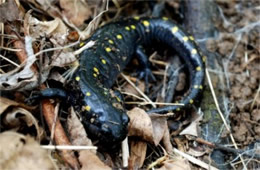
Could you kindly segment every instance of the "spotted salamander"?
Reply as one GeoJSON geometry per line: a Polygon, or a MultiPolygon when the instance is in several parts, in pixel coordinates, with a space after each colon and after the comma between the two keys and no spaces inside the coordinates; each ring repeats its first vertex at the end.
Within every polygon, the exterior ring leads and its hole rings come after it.
{"type": "Polygon", "coordinates": [[[139,45],[147,45],[154,41],[157,41],[166,44],[177,52],[183,59],[188,67],[190,78],[190,89],[188,93],[181,102],[185,106],[167,106],[153,109],[149,112],[154,112],[163,113],[169,111],[176,111],[188,105],[193,104],[203,87],[202,85],[204,77],[204,65],[205,57],[202,57],[192,36],[187,35],[179,26],[169,19],[165,17],[161,18],[144,18],[134,17],[134,18],[108,23],[97,30],[87,41],[95,41],[94,46],[82,52],[80,56],[80,65],[76,74],[71,92],[65,91],[58,89],[47,89],[46,94],[50,96],[61,96],[65,98],[70,98],[70,104],[77,108],[80,113],[85,128],[90,135],[98,138],[103,143],[113,145],[122,141],[127,136],[127,127],[129,119],[123,106],[123,103],[118,96],[113,93],[110,89],[118,75],[135,55],[139,56],[141,63],[143,63],[145,76],[149,76],[149,69],[147,66],[147,59],[139,45]]]}

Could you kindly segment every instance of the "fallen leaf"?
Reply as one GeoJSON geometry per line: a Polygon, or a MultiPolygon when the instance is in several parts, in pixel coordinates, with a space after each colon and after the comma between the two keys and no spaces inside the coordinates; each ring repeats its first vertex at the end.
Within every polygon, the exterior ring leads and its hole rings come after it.
{"type": "Polygon", "coordinates": [[[85,151],[80,151],[79,161],[81,164],[82,165],[81,170],[100,170],[98,169],[107,170],[111,170],[111,168],[104,164],[97,156],[97,155],[92,152],[87,151],[89,150],[83,150],[85,151]]]}
{"type": "Polygon", "coordinates": [[[129,128],[129,136],[135,136],[139,137],[144,140],[156,145],[157,146],[163,138],[165,134],[166,135],[167,135],[166,131],[168,131],[167,120],[167,116],[164,116],[156,114],[149,114],[149,115],[143,110],[139,108],[134,108],[127,113],[130,119],[129,128]]]}
{"type": "Polygon", "coordinates": [[[0,22],[5,23],[6,21],[10,21],[9,22],[18,20],[22,17],[19,16],[19,10],[15,2],[15,0],[10,0],[6,1],[7,2],[1,4],[0,7],[0,22]]]}
{"type": "Polygon", "coordinates": [[[132,140],[131,143],[131,149],[129,161],[129,167],[133,167],[133,169],[137,169],[142,167],[145,159],[147,147],[147,143],[143,141],[132,140]]]}
{"type": "Polygon", "coordinates": [[[50,170],[57,169],[57,167],[51,159],[50,156],[46,150],[42,149],[38,143],[32,138],[31,137],[22,135],[18,133],[12,132],[5,132],[0,134],[0,146],[4,146],[5,147],[0,147],[0,169],[7,169],[5,170],[12,169],[43,169],[50,170]]]}
{"type": "Polygon", "coordinates": [[[63,9],[62,13],[67,17],[69,21],[77,26],[78,26],[82,25],[85,20],[89,19],[89,18],[92,14],[92,12],[89,7],[87,3],[88,2],[83,1],[73,0],[60,0],[59,3],[60,3],[60,7],[63,9]]]}
{"type": "MultiPolygon", "coordinates": [[[[92,142],[91,141],[87,136],[86,132],[82,124],[76,115],[76,114],[73,108],[71,107],[69,110],[70,115],[67,120],[68,130],[69,135],[71,140],[72,145],[87,146],[93,146],[92,142]]],[[[93,151],[95,153],[96,150],[90,150],[93,151]]]]}
{"type": "MultiPolygon", "coordinates": [[[[27,89],[28,90],[33,88],[39,84],[37,76],[34,71],[33,71],[31,66],[33,65],[36,60],[37,60],[35,55],[33,55],[32,40],[32,38],[27,36],[25,38],[25,45],[22,50],[25,50],[26,47],[26,52],[28,55],[26,62],[22,63],[20,66],[13,70],[7,73],[1,74],[0,75],[0,90],[23,90],[27,89]]],[[[42,76],[42,81],[44,81],[44,79],[42,76]]]]}
{"type": "Polygon", "coordinates": [[[72,53],[74,52],[67,52],[63,50],[62,52],[58,51],[55,51],[53,55],[52,54],[52,59],[51,66],[63,67],[66,66],[70,65],[72,63],[77,60],[76,56],[72,53]]]}
{"type": "Polygon", "coordinates": [[[152,121],[153,133],[153,140],[155,145],[157,146],[162,139],[165,133],[165,131],[168,131],[167,121],[167,117],[162,116],[157,114],[150,114],[150,117],[152,121]]]}
{"type": "Polygon", "coordinates": [[[198,129],[200,122],[198,121],[201,121],[203,117],[203,115],[196,115],[196,116],[190,125],[181,132],[180,135],[189,135],[196,136],[197,138],[198,134],[198,129]]]}
{"type": "Polygon", "coordinates": [[[172,159],[164,161],[162,167],[161,167],[156,170],[191,170],[191,168],[189,164],[188,160],[187,160],[183,158],[177,158],[179,159],[175,160],[172,159]]]}
{"type": "MultiPolygon", "coordinates": [[[[140,94],[133,86],[128,83],[126,85],[122,87],[122,91],[126,92],[127,93],[134,94],[132,95],[140,96],[140,94]]],[[[142,81],[138,82],[137,88],[138,87],[143,93],[145,90],[145,83],[142,81]]]]}
{"type": "Polygon", "coordinates": [[[19,106],[19,103],[16,102],[0,96],[0,107],[1,105],[0,110],[0,115],[4,113],[5,112],[7,108],[14,106],[19,106]]]}
{"type": "Polygon", "coordinates": [[[128,115],[130,119],[129,128],[129,136],[136,136],[140,137],[140,138],[150,142],[153,143],[153,129],[151,120],[147,113],[143,110],[139,108],[135,108],[127,112],[128,115]]]}
{"type": "Polygon", "coordinates": [[[203,156],[206,152],[207,151],[203,151],[192,149],[194,148],[189,148],[188,152],[186,152],[190,155],[197,157],[203,156]]]}
{"type": "Polygon", "coordinates": [[[173,147],[171,141],[171,136],[169,130],[168,129],[164,131],[164,133],[162,141],[165,148],[167,152],[168,153],[172,153],[173,147]]]}
{"type": "Polygon", "coordinates": [[[23,129],[25,126],[26,125],[28,127],[35,127],[37,134],[37,139],[40,140],[42,136],[41,135],[43,134],[43,130],[39,127],[38,122],[34,116],[28,111],[25,109],[20,107],[20,104],[6,98],[0,97],[0,104],[1,106],[0,111],[2,127],[6,129],[10,129],[15,130],[23,129]]]}
{"type": "Polygon", "coordinates": [[[41,21],[32,16],[27,13],[26,15],[30,15],[25,19],[25,27],[28,28],[29,28],[29,32],[30,36],[34,38],[34,39],[47,36],[50,37],[57,39],[62,39],[64,42],[66,39],[66,37],[68,33],[68,29],[67,27],[60,18],[55,18],[54,20],[48,21],[41,21]]]}

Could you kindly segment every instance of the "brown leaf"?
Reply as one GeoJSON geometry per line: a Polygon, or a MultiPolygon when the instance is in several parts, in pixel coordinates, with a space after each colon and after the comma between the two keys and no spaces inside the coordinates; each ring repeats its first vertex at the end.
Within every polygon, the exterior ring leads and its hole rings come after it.
{"type": "Polygon", "coordinates": [[[129,136],[136,136],[140,137],[145,140],[150,142],[153,143],[153,129],[151,120],[147,113],[143,110],[139,108],[134,108],[127,113],[130,119],[129,128],[129,136]]]}
{"type": "Polygon", "coordinates": [[[129,167],[133,167],[133,169],[137,169],[142,167],[145,159],[147,147],[147,143],[143,141],[137,141],[133,140],[132,142],[131,140],[131,151],[129,161],[129,167]]]}
{"type": "Polygon", "coordinates": [[[0,110],[0,115],[4,113],[6,109],[12,106],[19,106],[19,103],[16,102],[8,99],[6,98],[0,97],[0,107],[1,105],[0,110]]]}
{"type": "Polygon", "coordinates": [[[171,137],[170,133],[168,129],[166,129],[164,133],[164,135],[162,141],[166,150],[168,153],[172,153],[173,147],[171,143],[171,137]]]}
{"type": "Polygon", "coordinates": [[[191,170],[189,163],[186,159],[180,158],[176,159],[178,160],[167,160],[163,162],[163,166],[160,168],[156,170],[191,170]]]}
{"type": "Polygon", "coordinates": [[[1,125],[5,128],[16,130],[24,128],[25,124],[24,124],[25,122],[27,127],[31,127],[34,126],[37,132],[37,137],[38,141],[41,137],[40,135],[44,134],[43,133],[42,129],[39,127],[38,122],[32,114],[28,111],[23,108],[19,107],[21,105],[20,104],[6,98],[0,97],[0,103],[1,107],[0,110],[1,120],[3,124],[1,125]]]}
{"type": "Polygon", "coordinates": [[[58,51],[55,51],[52,57],[53,59],[51,65],[52,66],[62,67],[67,66],[77,60],[76,56],[72,53],[74,52],[67,52],[63,50],[62,52],[58,51]]]}
{"type": "Polygon", "coordinates": [[[201,121],[203,117],[203,115],[195,115],[194,121],[192,121],[192,123],[179,134],[182,135],[187,135],[198,136],[198,133],[199,121],[201,121]]]}
{"type": "Polygon", "coordinates": [[[66,38],[68,28],[67,27],[62,21],[60,18],[55,18],[54,20],[48,21],[41,21],[39,20],[27,13],[26,15],[29,15],[29,17],[26,17],[25,20],[25,26],[28,30],[29,27],[29,32],[30,36],[36,39],[37,38],[43,37],[47,35],[48,36],[57,39],[63,39],[63,45],[66,38]]]}
{"type": "Polygon", "coordinates": [[[192,148],[189,148],[188,152],[186,152],[190,155],[197,157],[199,157],[205,154],[207,152],[205,150],[203,151],[196,149],[196,150],[192,148]]]}
{"type": "Polygon", "coordinates": [[[12,21],[18,20],[20,18],[19,14],[19,10],[14,0],[8,0],[8,1],[0,5],[0,22],[6,23],[4,22],[9,21],[11,22],[12,21]]]}
{"type": "MultiPolygon", "coordinates": [[[[168,130],[167,121],[167,117],[165,116],[160,115],[156,114],[150,114],[150,116],[143,110],[139,108],[134,108],[128,112],[129,118],[130,116],[129,131],[129,136],[137,136],[144,140],[156,145],[156,147],[166,134],[167,135],[168,130]]],[[[171,149],[171,146],[167,144],[168,149],[171,149]]],[[[166,139],[170,140],[170,138],[166,136],[165,141],[166,139]]],[[[171,142],[169,141],[168,140],[168,144],[171,142]]]]}
{"type": "MultiPolygon", "coordinates": [[[[91,141],[87,136],[86,132],[82,124],[76,115],[76,114],[73,108],[71,107],[69,111],[70,113],[70,115],[67,120],[68,128],[68,132],[70,135],[71,143],[74,145],[80,145],[89,146],[93,146],[92,142],[91,141]]],[[[93,151],[95,154],[95,150],[90,150],[93,151]]]]}
{"type": "Polygon", "coordinates": [[[85,20],[89,19],[89,18],[92,14],[92,13],[88,5],[85,1],[71,0],[60,0],[60,5],[63,10],[62,13],[67,17],[69,21],[77,26],[78,26],[82,25],[85,20]]]}
{"type": "Polygon", "coordinates": [[[38,143],[34,141],[34,139],[28,136],[26,137],[20,134],[13,132],[5,132],[0,134],[0,146],[4,146],[5,147],[0,147],[0,169],[44,169],[48,170],[48,169],[52,170],[57,168],[50,158],[50,156],[46,150],[42,149],[38,143]]]}
{"type": "Polygon", "coordinates": [[[107,170],[111,170],[111,168],[106,165],[92,152],[90,152],[86,150],[82,151],[80,151],[80,153],[79,160],[82,166],[81,170],[100,170],[98,169],[107,170]]]}
{"type": "Polygon", "coordinates": [[[168,131],[167,120],[167,118],[162,116],[158,116],[158,113],[157,115],[155,114],[151,114],[150,117],[152,121],[153,132],[153,136],[154,144],[157,146],[162,139],[165,133],[165,131],[168,131]]]}

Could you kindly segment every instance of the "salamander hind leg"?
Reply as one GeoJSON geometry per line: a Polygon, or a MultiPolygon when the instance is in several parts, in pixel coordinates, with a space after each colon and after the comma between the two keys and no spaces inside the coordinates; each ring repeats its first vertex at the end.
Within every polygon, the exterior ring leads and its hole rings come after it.
{"type": "Polygon", "coordinates": [[[146,92],[148,92],[147,86],[149,82],[150,81],[151,81],[155,82],[156,80],[155,76],[153,75],[151,70],[149,66],[148,56],[145,54],[144,49],[140,46],[138,46],[136,50],[136,55],[137,55],[140,66],[139,70],[138,71],[138,78],[139,80],[144,79],[145,81],[146,88],[146,92]]]}

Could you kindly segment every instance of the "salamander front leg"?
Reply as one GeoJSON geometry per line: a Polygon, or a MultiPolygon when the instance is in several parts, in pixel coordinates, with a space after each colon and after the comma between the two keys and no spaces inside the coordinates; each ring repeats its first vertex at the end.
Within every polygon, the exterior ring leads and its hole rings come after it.
{"type": "Polygon", "coordinates": [[[149,66],[148,56],[145,54],[144,49],[140,46],[138,46],[136,50],[136,52],[140,66],[140,70],[138,72],[139,76],[138,74],[138,79],[144,79],[146,84],[146,88],[147,86],[147,85],[149,81],[149,80],[156,81],[156,79],[152,73],[152,72],[149,66]]]}
{"type": "Polygon", "coordinates": [[[56,98],[60,99],[64,101],[69,101],[70,99],[70,98],[67,92],[61,89],[55,88],[46,88],[48,89],[44,89],[44,90],[33,93],[33,95],[26,100],[26,102],[31,103],[32,103],[37,100],[43,99],[47,99],[56,98]]]}

